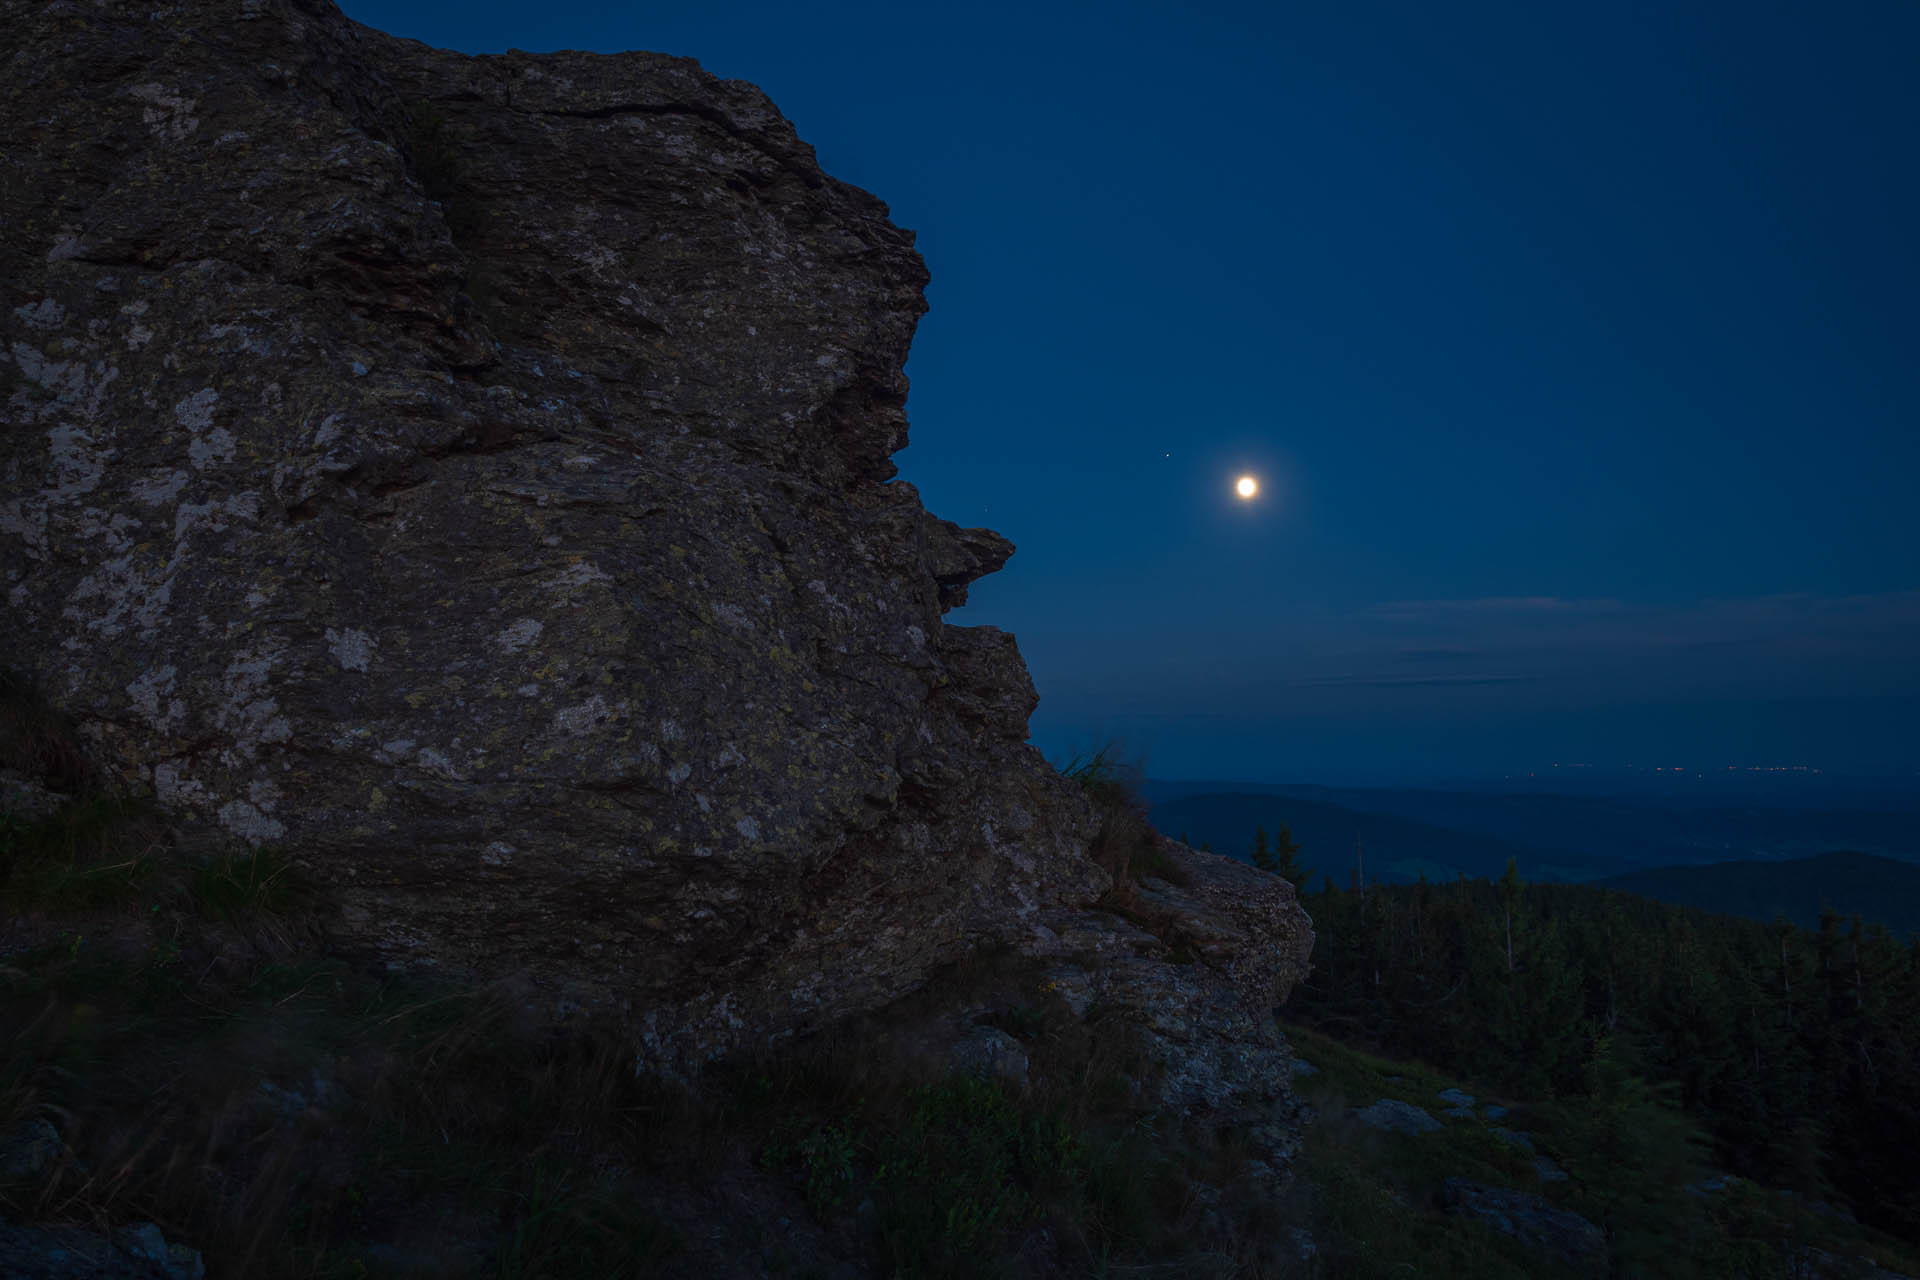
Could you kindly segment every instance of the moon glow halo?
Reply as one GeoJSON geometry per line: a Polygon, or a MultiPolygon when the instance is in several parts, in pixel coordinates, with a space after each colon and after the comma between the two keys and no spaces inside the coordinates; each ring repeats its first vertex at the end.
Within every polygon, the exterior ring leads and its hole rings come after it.
{"type": "Polygon", "coordinates": [[[1238,496],[1244,500],[1251,499],[1257,494],[1259,486],[1257,481],[1252,475],[1242,475],[1235,484],[1235,490],[1238,496]]]}

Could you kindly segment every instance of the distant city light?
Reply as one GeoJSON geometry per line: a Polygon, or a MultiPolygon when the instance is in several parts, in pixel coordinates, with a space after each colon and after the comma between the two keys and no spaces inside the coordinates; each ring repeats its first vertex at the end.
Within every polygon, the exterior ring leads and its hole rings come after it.
{"type": "MultiPolygon", "coordinates": [[[[1729,772],[1774,773],[1798,773],[1818,775],[1824,772],[1820,767],[1802,764],[1786,765],[1749,765],[1729,764],[1722,766],[1642,766],[1630,763],[1623,767],[1629,771],[1649,770],[1653,772],[1693,773],[1701,777],[1714,768],[1721,768],[1729,772]]],[[[1554,769],[1589,769],[1600,767],[1587,763],[1555,762],[1550,767],[1554,769]]]]}

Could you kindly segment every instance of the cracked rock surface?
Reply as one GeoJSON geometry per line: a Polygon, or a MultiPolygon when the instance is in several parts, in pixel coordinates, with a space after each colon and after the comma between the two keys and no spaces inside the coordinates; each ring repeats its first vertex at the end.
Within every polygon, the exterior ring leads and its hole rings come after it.
{"type": "Polygon", "coordinates": [[[663,54],[461,56],[373,32],[317,0],[202,0],[146,5],[0,0],[0,125],[9,141],[0,158],[0,661],[31,675],[124,787],[149,788],[182,830],[281,848],[336,901],[333,936],[395,968],[527,981],[553,1009],[608,1008],[629,1019],[649,1060],[684,1064],[881,1005],[976,946],[1026,938],[1046,912],[1091,902],[1108,879],[1085,855],[1087,805],[1024,741],[1036,694],[1010,635],[942,620],[1012,546],[931,516],[889,460],[906,441],[904,365],[928,275],[878,199],[829,177],[762,92],[663,54]]]}

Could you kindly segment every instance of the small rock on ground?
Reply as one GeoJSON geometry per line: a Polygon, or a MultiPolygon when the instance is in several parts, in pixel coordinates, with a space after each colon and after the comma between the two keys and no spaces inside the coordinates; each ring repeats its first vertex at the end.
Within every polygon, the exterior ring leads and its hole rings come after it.
{"type": "Polygon", "coordinates": [[[1438,1130],[1442,1127],[1439,1121],[1423,1108],[1395,1100],[1383,1099],[1354,1113],[1360,1121],[1376,1129],[1417,1135],[1438,1130]]]}
{"type": "Polygon", "coordinates": [[[1870,1258],[1860,1257],[1850,1261],[1828,1252],[1811,1246],[1801,1246],[1787,1258],[1788,1274],[1791,1280],[1825,1280],[1829,1277],[1842,1276],[1856,1276],[1866,1280],[1912,1280],[1906,1276],[1879,1268],[1870,1258]]]}
{"type": "Polygon", "coordinates": [[[959,1072],[991,1079],[996,1078],[1024,1089],[1029,1081],[1029,1059],[1019,1041],[1009,1033],[988,1025],[976,1025],[953,1048],[950,1059],[953,1068],[959,1072]]]}
{"type": "Polygon", "coordinates": [[[0,1221],[0,1276],[37,1280],[205,1280],[205,1264],[197,1250],[167,1242],[157,1226],[147,1223],[122,1228],[111,1241],[99,1234],[79,1227],[41,1227],[0,1221]]]}
{"type": "Polygon", "coordinates": [[[114,1236],[114,1243],[121,1252],[149,1263],[168,1280],[204,1280],[206,1272],[204,1262],[198,1251],[183,1245],[168,1242],[158,1226],[152,1223],[140,1223],[121,1228],[114,1236]]]}
{"type": "Polygon", "coordinates": [[[58,1131],[45,1118],[30,1118],[0,1136],[0,1180],[21,1181],[38,1178],[58,1159],[64,1147],[58,1131]]]}
{"type": "Polygon", "coordinates": [[[1603,1276],[1607,1273],[1608,1253],[1604,1234],[1599,1227],[1577,1214],[1555,1208],[1538,1195],[1449,1178],[1444,1185],[1443,1202],[1450,1213],[1475,1218],[1529,1246],[1556,1257],[1584,1276],[1603,1276]]]}

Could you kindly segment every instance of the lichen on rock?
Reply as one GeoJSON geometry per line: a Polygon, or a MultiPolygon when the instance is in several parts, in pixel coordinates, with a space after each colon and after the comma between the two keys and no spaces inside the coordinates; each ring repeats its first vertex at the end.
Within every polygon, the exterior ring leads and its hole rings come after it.
{"type": "MultiPolygon", "coordinates": [[[[331,937],[395,969],[524,981],[554,1013],[589,1007],[626,1018],[645,1063],[676,1069],[881,1006],[979,947],[1023,947],[1106,890],[1109,877],[1086,856],[1089,808],[1025,740],[1036,692],[1010,635],[942,618],[1013,552],[1005,538],[935,518],[890,462],[907,437],[905,361],[929,276],[879,199],[831,178],[760,90],[658,53],[465,56],[378,34],[317,0],[260,0],[237,22],[230,5],[187,0],[154,8],[4,5],[0,13],[24,41],[5,64],[9,181],[1,185],[0,582],[8,608],[0,659],[46,688],[122,787],[150,790],[181,829],[281,847],[332,902],[331,937]]],[[[1293,946],[1281,968],[1234,951],[1254,937],[1230,913],[1174,902],[1210,961],[1165,999],[1235,1033],[1304,970],[1306,924],[1288,893],[1293,946]]]]}

